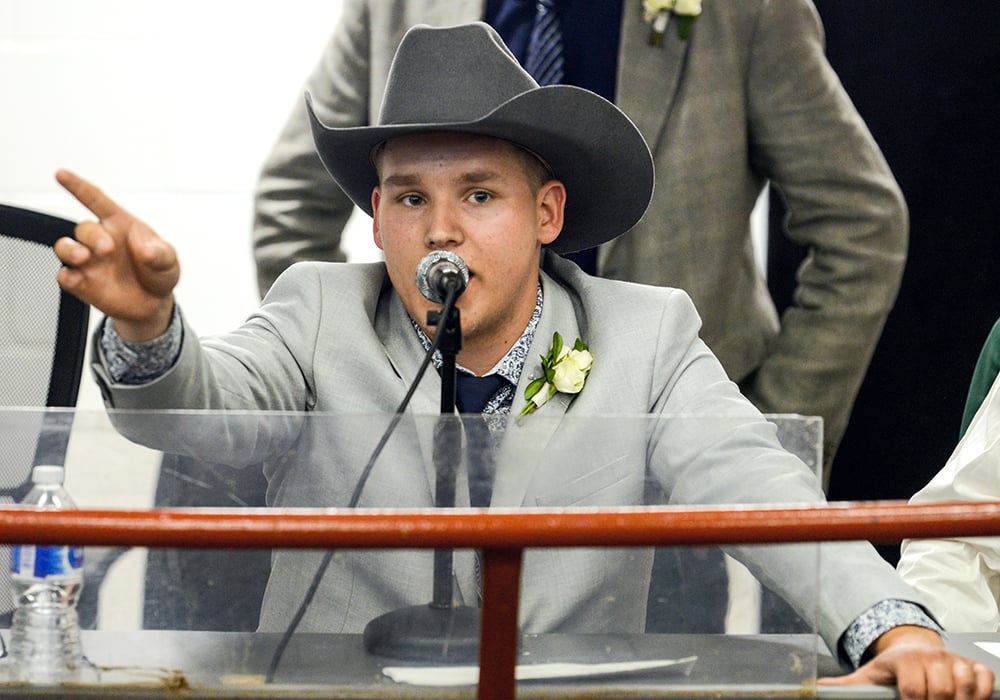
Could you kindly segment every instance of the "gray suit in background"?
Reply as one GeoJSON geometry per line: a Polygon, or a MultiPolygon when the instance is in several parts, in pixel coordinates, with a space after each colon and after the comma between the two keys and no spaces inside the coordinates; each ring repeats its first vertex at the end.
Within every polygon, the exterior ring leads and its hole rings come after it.
{"type": "MultiPolygon", "coordinates": [[[[823,416],[826,466],[830,464],[900,282],[907,244],[908,220],[901,193],[885,161],[824,56],[822,29],[810,0],[707,0],[687,42],[668,27],[662,47],[650,46],[639,0],[626,0],[623,11],[616,103],[634,120],[651,148],[658,178],[650,208],[638,226],[600,251],[600,275],[686,290],[704,320],[702,335],[731,377],[763,412],[823,416]],[[754,259],[748,219],[759,194],[769,180],[783,193],[789,213],[787,234],[811,253],[799,271],[794,305],[779,319],[754,259]]],[[[282,270],[296,260],[343,260],[339,237],[354,207],[324,170],[316,155],[303,102],[298,100],[263,169],[257,194],[254,245],[262,293],[282,270]]],[[[374,123],[393,53],[406,28],[415,23],[450,25],[482,18],[485,3],[480,0],[346,0],[340,21],[307,85],[319,117],[332,127],[374,123]]]]}

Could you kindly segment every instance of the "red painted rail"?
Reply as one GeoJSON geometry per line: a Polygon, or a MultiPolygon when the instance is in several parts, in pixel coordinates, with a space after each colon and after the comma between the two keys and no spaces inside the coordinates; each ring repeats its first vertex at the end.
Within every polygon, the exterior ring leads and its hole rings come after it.
{"type": "Polygon", "coordinates": [[[887,544],[908,537],[1000,535],[1000,502],[910,505],[900,502],[873,502],[794,507],[580,509],[550,510],[523,509],[499,510],[450,509],[390,510],[283,510],[259,509],[43,510],[21,507],[0,507],[0,543],[29,542],[191,548],[480,548],[521,549],[529,547],[614,546],[725,544],[861,540],[887,544]]]}
{"type": "Polygon", "coordinates": [[[516,625],[522,553],[527,547],[693,545],[863,540],[890,544],[906,537],[1000,536],[1000,503],[965,503],[910,505],[896,501],[781,508],[643,508],[604,510],[499,510],[431,509],[407,511],[178,509],[53,511],[18,507],[0,508],[0,543],[50,543],[191,548],[479,548],[484,552],[484,581],[480,655],[479,700],[506,700],[515,698],[516,625]]]}

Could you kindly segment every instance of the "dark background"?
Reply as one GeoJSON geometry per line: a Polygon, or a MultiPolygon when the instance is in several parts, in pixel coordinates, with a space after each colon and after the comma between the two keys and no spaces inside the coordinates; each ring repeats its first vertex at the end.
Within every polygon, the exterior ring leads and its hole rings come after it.
{"type": "MultiPolygon", "coordinates": [[[[815,0],[826,31],[829,59],[883,151],[906,197],[911,219],[909,256],[899,296],[890,316],[854,408],[848,428],[834,463],[829,492],[831,500],[905,499],[921,488],[944,464],[956,444],[967,390],[979,351],[1000,311],[1000,221],[998,217],[1000,144],[1000,3],[995,0],[962,0],[948,3],[929,0],[815,0]]],[[[773,230],[777,210],[772,209],[772,233],[769,243],[769,280],[779,309],[787,305],[801,251],[773,230]]],[[[883,556],[895,563],[897,547],[880,547],[883,556]]]]}

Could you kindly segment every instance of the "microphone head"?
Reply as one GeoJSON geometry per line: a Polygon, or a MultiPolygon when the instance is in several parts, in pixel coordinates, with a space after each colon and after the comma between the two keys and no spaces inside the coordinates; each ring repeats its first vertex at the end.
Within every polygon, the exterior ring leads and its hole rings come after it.
{"type": "Polygon", "coordinates": [[[416,272],[416,283],[421,294],[431,301],[437,303],[443,303],[445,297],[450,289],[456,289],[458,296],[464,291],[469,281],[469,270],[463,259],[453,252],[445,250],[436,250],[426,255],[419,263],[416,272]]]}

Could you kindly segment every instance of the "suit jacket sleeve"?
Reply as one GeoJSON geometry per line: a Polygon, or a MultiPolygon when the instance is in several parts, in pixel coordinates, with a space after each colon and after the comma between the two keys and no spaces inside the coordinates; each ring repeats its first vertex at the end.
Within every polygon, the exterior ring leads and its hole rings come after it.
{"type": "Polygon", "coordinates": [[[240,328],[221,336],[199,338],[180,311],[184,335],[179,356],[172,367],[153,381],[136,385],[118,384],[111,378],[98,347],[99,329],[94,336],[91,368],[108,409],[124,409],[110,416],[117,430],[134,441],[152,448],[233,466],[243,466],[259,462],[285,451],[298,432],[297,422],[271,418],[253,419],[254,411],[301,412],[313,409],[315,400],[314,350],[320,317],[315,310],[322,307],[323,297],[315,266],[303,266],[283,277],[263,305],[240,328]],[[216,411],[214,416],[200,419],[187,411],[216,411]],[[163,412],[180,409],[178,415],[163,412]]]}
{"type": "MultiPolygon", "coordinates": [[[[292,263],[302,260],[341,261],[346,259],[340,245],[342,233],[353,210],[353,204],[326,171],[315,151],[303,96],[299,95],[279,137],[264,163],[257,185],[254,202],[253,245],[261,297],[265,294],[280,273],[292,263]]],[[[318,63],[304,86],[313,96],[317,114],[324,123],[343,127],[368,123],[372,100],[369,82],[368,3],[346,0],[337,25],[318,63]]]]}
{"type": "Polygon", "coordinates": [[[748,94],[751,162],[777,186],[787,205],[786,235],[810,251],[800,269],[792,306],[783,314],[780,333],[748,390],[749,397],[765,412],[792,412],[824,416],[828,460],[846,428],[848,416],[901,281],[908,236],[908,217],[902,194],[884,158],[824,56],[822,29],[813,7],[807,2],[763,2],[751,50],[748,94]]]}
{"type": "MultiPolygon", "coordinates": [[[[674,504],[717,504],[822,503],[824,498],[816,477],[794,456],[779,449],[772,425],[760,419],[755,409],[743,399],[705,346],[690,330],[697,327],[697,314],[683,294],[683,303],[674,303],[671,316],[686,321],[663,328],[659,337],[669,339],[656,366],[670,374],[657,377],[655,385],[670,388],[655,401],[653,413],[670,417],[672,439],[656,442],[651,454],[651,468],[674,504]],[[688,339],[690,347],[681,353],[675,350],[688,339]],[[667,356],[684,358],[679,362],[666,360],[667,356]],[[684,417],[699,416],[696,421],[684,417]]],[[[796,544],[727,546],[723,549],[747,566],[762,583],[788,601],[806,619],[815,621],[816,630],[835,654],[839,651],[842,634],[863,613],[882,600],[893,598],[918,603],[918,598],[867,542],[829,542],[796,544]]]]}

